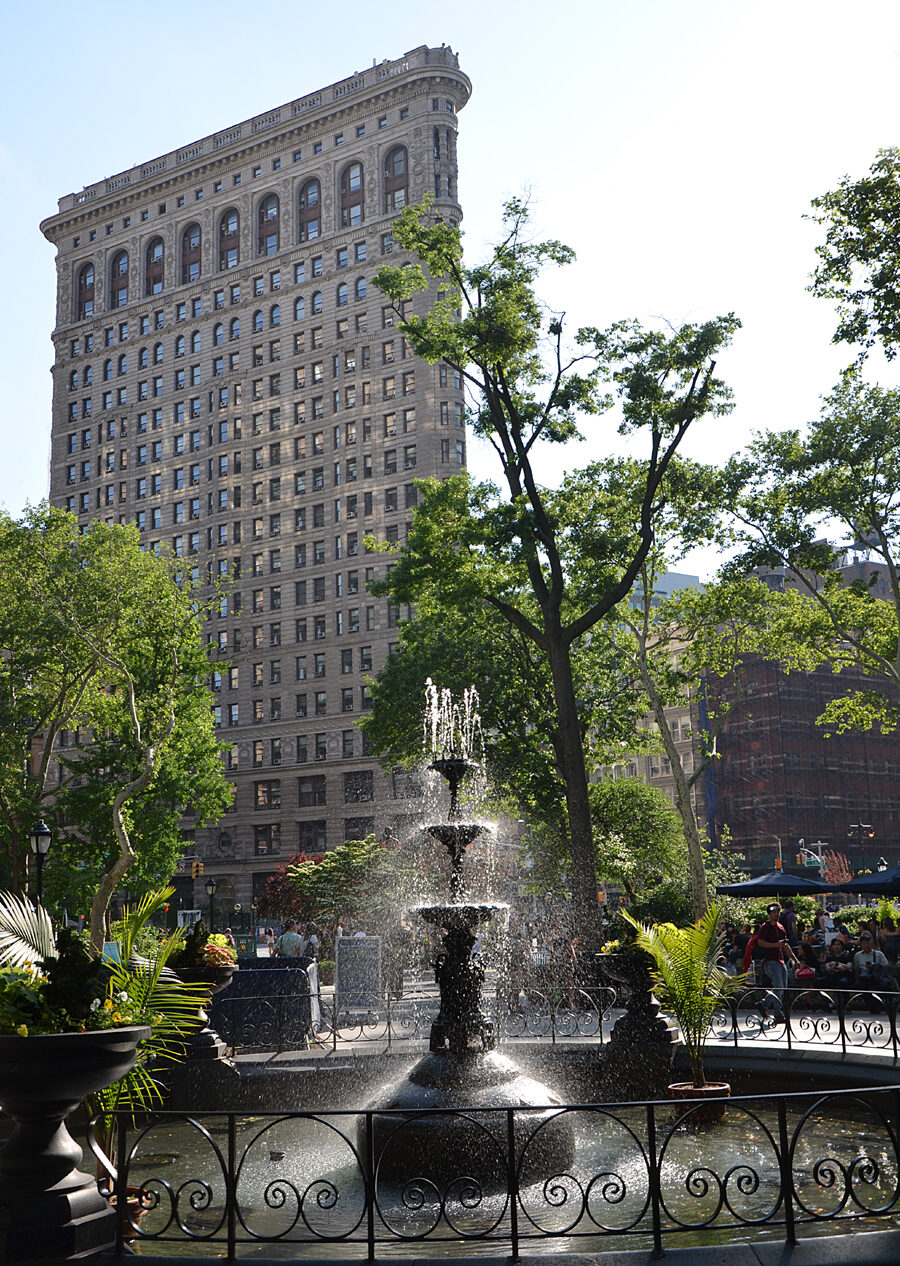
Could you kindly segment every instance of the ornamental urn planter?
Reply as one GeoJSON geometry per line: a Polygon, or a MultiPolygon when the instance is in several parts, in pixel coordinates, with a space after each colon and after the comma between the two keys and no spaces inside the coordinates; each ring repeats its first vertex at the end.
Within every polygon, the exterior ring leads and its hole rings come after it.
{"type": "MultiPolygon", "coordinates": [[[[226,1044],[209,1024],[207,1012],[202,1008],[199,1013],[202,1027],[194,1032],[187,1044],[185,1058],[187,1062],[202,1060],[223,1059],[226,1051],[226,1044]]],[[[228,987],[237,968],[237,964],[214,966],[180,967],[175,970],[185,984],[205,984],[209,986],[212,994],[217,994],[228,987]]]]}
{"type": "Polygon", "coordinates": [[[78,1170],[84,1153],[66,1129],[65,1120],[87,1096],[115,1082],[135,1065],[138,1042],[150,1036],[150,1027],[134,1026],[94,1031],[30,1036],[0,1035],[0,1106],[14,1124],[13,1132],[0,1152],[0,1261],[34,1261],[75,1256],[112,1248],[115,1242],[115,1212],[99,1191],[95,1176],[78,1170]]]}

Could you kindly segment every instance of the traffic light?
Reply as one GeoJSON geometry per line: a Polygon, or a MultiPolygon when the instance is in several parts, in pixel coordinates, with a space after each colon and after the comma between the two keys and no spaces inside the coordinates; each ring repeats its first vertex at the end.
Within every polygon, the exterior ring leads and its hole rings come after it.
{"type": "Polygon", "coordinates": [[[191,874],[193,879],[196,879],[202,876],[204,869],[204,863],[200,861],[193,861],[191,869],[191,874]]]}
{"type": "Polygon", "coordinates": [[[782,859],[780,856],[774,858],[774,868],[777,872],[782,870],[782,859]]]}
{"type": "Polygon", "coordinates": [[[798,852],[795,856],[795,861],[798,866],[804,865],[804,856],[802,852],[798,852]]]}

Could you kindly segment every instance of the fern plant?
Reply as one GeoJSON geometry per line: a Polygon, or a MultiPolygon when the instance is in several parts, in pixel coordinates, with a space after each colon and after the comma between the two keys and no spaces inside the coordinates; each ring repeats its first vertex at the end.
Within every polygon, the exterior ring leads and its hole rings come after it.
{"type": "Polygon", "coordinates": [[[635,943],[649,954],[653,961],[652,981],[663,1005],[676,1019],[688,1054],[693,1085],[698,1088],[706,1083],[703,1058],[712,1017],[723,1000],[740,989],[744,982],[744,975],[730,975],[723,967],[724,934],[719,931],[719,908],[713,903],[695,923],[679,928],[671,924],[641,924],[624,911],[624,917],[636,931],[635,943]]]}

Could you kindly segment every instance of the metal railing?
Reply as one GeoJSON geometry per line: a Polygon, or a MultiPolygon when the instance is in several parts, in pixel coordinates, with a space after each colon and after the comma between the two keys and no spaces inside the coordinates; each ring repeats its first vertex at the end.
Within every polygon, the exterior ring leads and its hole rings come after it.
{"type": "Polygon", "coordinates": [[[661,1254],[664,1244],[689,1234],[691,1244],[745,1237],[749,1230],[790,1243],[826,1224],[851,1222],[867,1230],[900,1211],[900,1087],[728,1099],[725,1120],[709,1125],[708,1106],[651,1102],[557,1106],[549,1113],[515,1107],[394,1113],[382,1111],[341,1112],[160,1114],[139,1130],[118,1119],[118,1171],[115,1180],[118,1254],[135,1242],[142,1254],[215,1256],[264,1255],[264,1244],[280,1244],[277,1256],[300,1256],[340,1244],[375,1261],[381,1245],[417,1244],[416,1256],[479,1240],[515,1258],[550,1241],[572,1252],[641,1246],[661,1254]],[[432,1144],[422,1148],[423,1117],[432,1144]]]}
{"type": "MultiPolygon", "coordinates": [[[[215,997],[212,1023],[230,1050],[287,1050],[315,1043],[336,1052],[343,1045],[371,1042],[389,1050],[396,1044],[426,1043],[440,1004],[436,993],[413,992],[399,998],[391,993],[356,995],[349,1000],[336,993],[230,996],[227,992],[215,997]]],[[[575,1038],[592,1038],[602,1043],[608,1039],[617,995],[612,988],[584,990],[575,988],[564,990],[525,990],[513,1005],[499,992],[484,1005],[500,1041],[521,1038],[548,1039],[551,1044],[575,1038]]]]}

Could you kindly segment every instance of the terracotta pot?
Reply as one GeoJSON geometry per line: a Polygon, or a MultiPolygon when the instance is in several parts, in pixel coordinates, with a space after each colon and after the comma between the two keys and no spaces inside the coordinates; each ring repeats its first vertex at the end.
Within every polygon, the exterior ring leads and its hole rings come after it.
{"type": "Polygon", "coordinates": [[[135,1026],[87,1032],[29,1036],[0,1035],[0,1105],[16,1125],[0,1156],[0,1261],[74,1256],[114,1245],[114,1214],[98,1191],[96,1177],[77,1169],[84,1153],[66,1129],[65,1120],[84,1097],[111,1084],[130,1070],[135,1061],[138,1043],[150,1035],[149,1027],[135,1026]]]}
{"type": "Polygon", "coordinates": [[[708,1082],[698,1088],[691,1082],[671,1083],[667,1088],[669,1098],[676,1101],[675,1108],[676,1119],[687,1117],[691,1123],[704,1124],[720,1120],[725,1116],[727,1105],[724,1100],[730,1097],[731,1088],[729,1083],[719,1082],[708,1082]]]}

